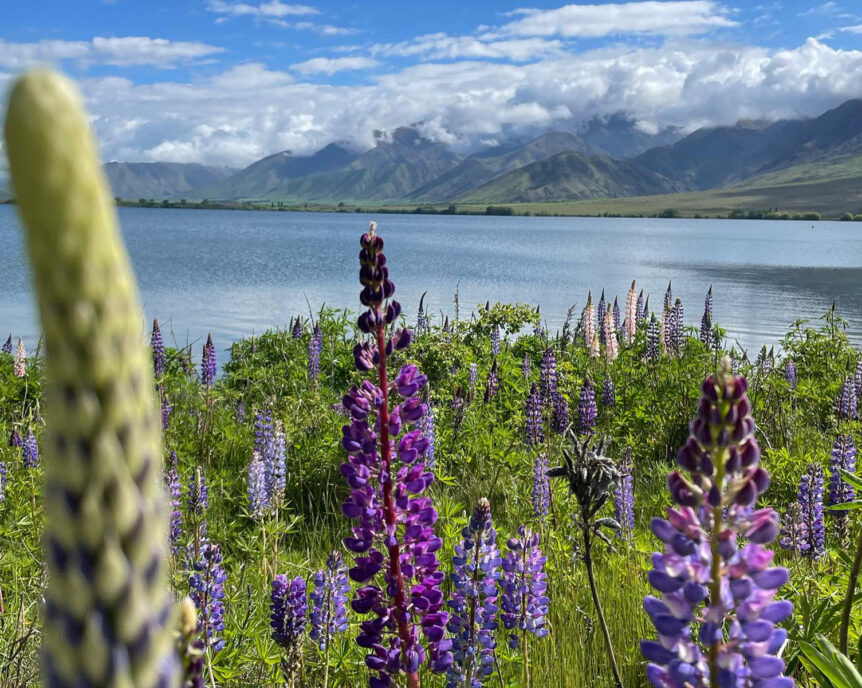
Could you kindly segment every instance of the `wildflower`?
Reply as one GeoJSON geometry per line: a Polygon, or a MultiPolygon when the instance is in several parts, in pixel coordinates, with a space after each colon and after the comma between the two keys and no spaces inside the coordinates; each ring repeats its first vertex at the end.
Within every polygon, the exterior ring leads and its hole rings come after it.
{"type": "Polygon", "coordinates": [[[492,356],[498,356],[500,352],[500,332],[498,327],[494,327],[491,332],[490,337],[490,350],[492,356]]]}
{"type": "Polygon", "coordinates": [[[615,406],[616,397],[615,394],[615,386],[612,378],[608,374],[604,378],[602,388],[602,404],[607,408],[615,406]]]}
{"type": "Polygon", "coordinates": [[[531,359],[529,353],[525,353],[522,365],[522,376],[524,380],[529,380],[531,373],[531,359]]]}
{"type": "Polygon", "coordinates": [[[200,466],[197,466],[189,482],[187,498],[187,508],[190,513],[199,517],[205,514],[208,504],[208,495],[205,477],[200,466]]]}
{"type": "Polygon", "coordinates": [[[710,287],[705,298],[704,314],[702,316],[700,332],[700,341],[708,347],[710,347],[712,343],[712,308],[713,304],[712,289],[712,284],[710,287]]]}
{"type": "Polygon", "coordinates": [[[618,467],[619,477],[614,489],[613,498],[615,519],[625,534],[630,535],[633,531],[635,526],[634,501],[631,448],[626,448],[618,467]]]}
{"type": "Polygon", "coordinates": [[[603,289],[598,303],[597,312],[597,331],[601,345],[606,345],[604,325],[604,321],[608,306],[605,299],[605,294],[603,289]]]}
{"type": "Polygon", "coordinates": [[[7,339],[2,346],[2,354],[12,355],[12,336],[10,332],[7,339]]]}
{"type": "Polygon", "coordinates": [[[8,443],[10,447],[20,447],[23,445],[23,441],[19,432],[17,428],[13,428],[10,434],[9,443],[8,443]]]}
{"type": "Polygon", "coordinates": [[[605,315],[603,332],[604,330],[605,355],[607,362],[612,363],[618,357],[618,345],[616,331],[613,317],[611,311],[611,307],[608,305],[605,315]]]}
{"type": "Polygon", "coordinates": [[[823,512],[824,482],[822,469],[819,464],[811,463],[801,477],[799,486],[798,499],[803,519],[805,523],[809,546],[805,553],[809,557],[813,559],[821,559],[825,553],[825,530],[823,512]]]}
{"type": "Polygon", "coordinates": [[[307,370],[309,379],[315,381],[318,379],[320,371],[320,357],[322,350],[322,331],[318,322],[315,327],[308,344],[308,357],[307,370]]]}
{"type": "Polygon", "coordinates": [[[0,461],[0,504],[5,500],[6,493],[7,471],[7,467],[5,462],[0,461]]]}
{"type": "Polygon", "coordinates": [[[469,364],[468,373],[468,383],[470,388],[475,388],[478,380],[478,364],[474,362],[469,364]]]}
{"type": "Polygon", "coordinates": [[[585,307],[582,318],[584,323],[584,331],[585,343],[588,348],[592,347],[594,337],[596,334],[596,312],[595,314],[591,293],[589,292],[586,306],[585,307]]]}
{"type": "Polygon", "coordinates": [[[429,403],[427,413],[420,420],[418,425],[422,436],[428,443],[428,448],[426,454],[426,464],[431,471],[436,463],[436,454],[435,456],[436,444],[434,413],[433,407],[429,403]]]}
{"type": "Polygon", "coordinates": [[[484,400],[486,404],[497,394],[499,386],[499,379],[497,369],[497,361],[495,359],[489,372],[486,381],[484,400]]]}
{"type": "Polygon", "coordinates": [[[301,320],[299,316],[297,316],[294,321],[291,333],[293,339],[301,339],[303,335],[303,329],[301,320]]]}
{"type": "Polygon", "coordinates": [[[311,625],[310,638],[316,641],[321,650],[326,651],[335,635],[345,632],[348,627],[346,604],[350,586],[345,565],[339,552],[333,551],[327,558],[325,567],[316,573],[313,580],[313,589],[310,594],[311,608],[309,619],[311,625]]]}
{"type": "Polygon", "coordinates": [[[21,338],[19,338],[16,350],[14,362],[14,373],[16,377],[23,378],[26,374],[26,350],[23,342],[21,338]]]}
{"type": "Polygon", "coordinates": [[[265,405],[256,413],[254,426],[255,430],[255,437],[254,450],[262,457],[269,451],[271,451],[273,445],[272,422],[271,412],[268,405],[265,405]]]}
{"type": "Polygon", "coordinates": [[[792,359],[788,359],[785,364],[785,378],[791,391],[796,390],[797,380],[796,367],[794,362],[792,359]]]}
{"type": "MultiPolygon", "coordinates": [[[[501,603],[501,619],[505,628],[510,631],[518,630],[526,637],[527,632],[539,637],[546,637],[549,632],[546,626],[546,618],[548,611],[548,599],[546,595],[546,578],[544,567],[546,560],[539,546],[539,534],[524,526],[518,526],[517,535],[507,541],[508,552],[502,560],[501,603]]],[[[516,632],[510,633],[509,645],[514,649],[519,647],[520,640],[516,632]]]]}
{"type": "Polygon", "coordinates": [[[266,482],[265,467],[259,453],[254,451],[248,467],[248,478],[247,483],[249,506],[249,510],[252,516],[256,520],[261,519],[268,509],[270,505],[266,482]]]}
{"type": "Polygon", "coordinates": [[[676,356],[680,355],[682,349],[683,339],[683,323],[684,317],[683,306],[681,301],[678,297],[671,312],[670,323],[670,330],[668,333],[668,349],[676,356]]]}
{"type": "Polygon", "coordinates": [[[279,574],[272,581],[270,616],[271,638],[286,652],[282,663],[286,673],[292,676],[298,666],[301,653],[302,640],[306,625],[307,598],[305,581],[300,575],[288,581],[287,575],[279,574]]]}
{"type": "Polygon", "coordinates": [[[246,404],[244,400],[241,399],[236,402],[234,410],[234,416],[237,423],[242,424],[246,421],[246,404]]]}
{"type": "Polygon", "coordinates": [[[638,295],[637,300],[635,311],[637,324],[639,324],[645,320],[648,312],[648,307],[645,307],[643,290],[641,289],[638,295]]]}
{"type": "Polygon", "coordinates": [[[424,299],[427,292],[426,292],[420,297],[420,301],[417,314],[416,332],[419,334],[426,333],[429,328],[429,320],[424,308],[424,299]]]}
{"type": "MultiPolygon", "coordinates": [[[[856,448],[852,435],[839,435],[834,444],[831,456],[829,488],[827,506],[834,507],[854,501],[856,495],[852,486],[846,482],[840,472],[842,470],[852,474],[856,471],[856,448]]],[[[848,515],[847,509],[831,509],[830,512],[836,532],[838,542],[845,544],[847,539],[848,515]]]]}
{"type": "Polygon", "coordinates": [[[625,309],[625,337],[628,342],[633,342],[635,338],[637,325],[638,315],[637,304],[638,306],[638,299],[636,286],[636,282],[633,280],[631,287],[627,294],[625,309]]]}
{"type": "Polygon", "coordinates": [[[447,628],[453,640],[453,662],[447,673],[447,688],[471,687],[482,688],[484,677],[492,675],[494,666],[495,632],[498,627],[497,585],[502,561],[496,542],[496,532],[493,526],[490,505],[487,499],[481,498],[478,503],[467,526],[462,529],[462,542],[455,546],[451,579],[453,591],[448,605],[451,610],[447,628]]]}
{"type": "Polygon", "coordinates": [[[170,416],[172,411],[172,407],[168,399],[167,395],[163,394],[161,396],[161,426],[163,430],[169,429],[170,421],[170,416]]]}
{"type": "Polygon", "coordinates": [[[544,440],[543,418],[541,397],[537,389],[537,385],[533,383],[529,394],[527,398],[525,413],[525,440],[528,446],[534,446],[542,444],[544,440]]]}
{"type": "Polygon", "coordinates": [[[543,405],[549,408],[557,394],[557,376],[555,355],[552,347],[548,347],[544,352],[540,366],[540,389],[543,405]]]}
{"type": "Polygon", "coordinates": [[[852,378],[846,378],[843,384],[835,403],[835,412],[838,417],[853,420],[857,418],[857,397],[854,382],[852,378]]]}
{"type": "Polygon", "coordinates": [[[777,536],[777,515],[769,508],[754,510],[755,499],[768,487],[769,475],[759,464],[760,450],[753,436],[754,426],[745,378],[731,375],[729,359],[725,359],[719,372],[705,380],[698,412],[691,425],[691,434],[677,456],[677,463],[690,477],[674,470],[667,479],[673,500],[680,506],[668,508],[668,519],[653,518],[650,529],[665,545],[665,553],[655,553],[648,581],[663,597],[646,596],[644,606],[659,635],[658,641],[642,640],[641,651],[647,660],[646,677],[656,688],[736,686],[740,680],[774,688],[791,688],[793,680],[782,676],[784,662],[776,655],[786,639],[786,631],[773,626],[792,614],[790,602],[773,602],[776,591],[790,576],[785,568],[769,568],[774,553],[763,547],[777,536]],[[690,626],[700,624],[698,634],[690,626]]]}
{"type": "Polygon", "coordinates": [[[790,504],[784,516],[781,520],[782,525],[779,543],[782,548],[798,554],[805,554],[810,548],[807,525],[802,513],[802,507],[798,501],[790,504]]]}
{"type": "Polygon", "coordinates": [[[216,372],[216,351],[212,339],[211,334],[208,334],[207,340],[203,348],[201,368],[201,378],[202,384],[206,387],[210,387],[214,383],[216,372]]]}
{"type": "Polygon", "coordinates": [[[153,322],[151,337],[151,348],[153,360],[153,366],[154,376],[157,380],[164,375],[166,366],[166,355],[162,336],[157,317],[153,322]]]}
{"type": "Polygon", "coordinates": [[[592,384],[588,379],[585,380],[581,389],[578,409],[579,415],[579,434],[584,435],[594,435],[597,415],[597,410],[595,400],[595,392],[592,384]]]}
{"type": "Polygon", "coordinates": [[[276,420],[272,444],[264,454],[265,481],[267,496],[267,502],[273,510],[277,509],[283,500],[286,486],[286,443],[283,423],[276,420]]]}
{"type": "Polygon", "coordinates": [[[225,595],[224,586],[226,575],[222,566],[222,556],[218,545],[205,541],[200,548],[199,558],[192,564],[192,573],[189,578],[190,591],[189,595],[198,611],[198,630],[206,647],[210,648],[214,656],[224,647],[224,641],[219,635],[225,629],[223,600],[225,595]]]}
{"type": "Polygon", "coordinates": [[[672,286],[670,280],[667,289],[664,296],[663,306],[663,310],[667,311],[671,310],[673,305],[672,286]]]}
{"type": "Polygon", "coordinates": [[[32,429],[30,429],[24,439],[22,447],[23,457],[23,464],[25,468],[34,469],[39,465],[39,453],[37,441],[32,429]]]}
{"type": "MultiPolygon", "coordinates": [[[[169,541],[173,554],[176,555],[181,551],[180,543],[182,532],[181,489],[180,480],[175,465],[171,465],[168,470],[165,476],[165,481],[170,500],[169,535],[169,541]]],[[[176,460],[176,453],[172,452],[173,464],[176,460]]]]}
{"type": "Polygon", "coordinates": [[[558,434],[564,434],[568,426],[568,403],[563,394],[558,392],[554,401],[552,421],[552,429],[558,434]]]}
{"type": "Polygon", "coordinates": [[[549,461],[546,453],[540,453],[535,457],[534,462],[533,484],[532,491],[532,500],[533,516],[540,518],[547,516],[549,508],[550,490],[549,480],[547,474],[549,467],[549,461]]]}
{"type": "Polygon", "coordinates": [[[857,397],[857,401],[862,395],[862,358],[861,356],[857,363],[854,375],[854,385],[857,397]]]}
{"type": "Polygon", "coordinates": [[[598,358],[600,354],[600,343],[598,334],[594,333],[592,338],[590,347],[589,351],[590,357],[594,358],[598,358]]]}
{"type": "Polygon", "coordinates": [[[647,330],[646,353],[647,360],[651,363],[657,362],[660,354],[660,337],[661,339],[659,324],[655,314],[652,314],[647,330]]]}

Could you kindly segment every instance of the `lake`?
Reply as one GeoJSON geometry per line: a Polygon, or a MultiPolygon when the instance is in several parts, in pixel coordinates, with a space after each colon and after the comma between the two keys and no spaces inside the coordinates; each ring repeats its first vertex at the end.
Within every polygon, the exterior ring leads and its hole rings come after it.
{"type": "MultiPolygon", "coordinates": [[[[459,284],[462,316],[488,300],[537,304],[552,331],[560,327],[571,304],[583,308],[589,288],[597,300],[602,289],[619,297],[621,310],[632,278],[651,295],[651,309],[660,309],[668,280],[673,280],[673,294],[682,298],[687,325],[699,325],[706,289],[714,284],[714,321],[727,329],[729,337],[752,349],[777,342],[796,318],[818,319],[836,299],[840,315],[850,320],[849,332],[855,343],[862,343],[862,225],[856,223],[704,220],[393,215],[120,208],[124,236],[139,280],[146,320],[159,317],[167,343],[199,342],[210,330],[220,351],[239,337],[286,325],[291,317],[323,305],[358,308],[358,237],[373,217],[378,220],[398,298],[412,322],[422,293],[427,290],[426,303],[433,314],[453,313],[453,293],[459,284]]],[[[15,207],[0,205],[0,255],[5,256],[0,293],[0,332],[24,337],[30,347],[39,336],[15,207]]]]}

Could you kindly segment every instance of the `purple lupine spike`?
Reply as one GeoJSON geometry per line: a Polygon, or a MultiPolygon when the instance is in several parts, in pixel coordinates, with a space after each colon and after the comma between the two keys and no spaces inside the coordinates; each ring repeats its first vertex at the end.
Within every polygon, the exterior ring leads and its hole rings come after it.
{"type": "Polygon", "coordinates": [[[529,380],[531,373],[531,364],[532,362],[529,353],[525,353],[522,365],[522,376],[524,380],[529,380]]]}
{"type": "Polygon", "coordinates": [[[681,355],[683,343],[684,319],[684,312],[681,300],[678,297],[672,310],[672,316],[671,320],[672,326],[669,337],[670,350],[677,356],[681,355]]]}
{"type": "Polygon", "coordinates": [[[224,585],[226,575],[222,565],[222,556],[218,545],[205,540],[201,545],[198,559],[192,565],[192,572],[189,578],[189,594],[198,612],[198,630],[205,645],[215,656],[224,646],[224,641],[219,634],[225,630],[223,601],[225,596],[224,585]]]}
{"type": "Polygon", "coordinates": [[[785,364],[785,378],[791,391],[795,391],[797,384],[797,376],[795,363],[792,359],[788,359],[785,364]]]}
{"type": "Polygon", "coordinates": [[[270,410],[268,405],[264,405],[257,413],[255,417],[255,437],[254,450],[262,457],[266,454],[267,448],[271,446],[272,442],[272,419],[270,410]]]}
{"type": "Polygon", "coordinates": [[[712,309],[713,305],[712,286],[711,284],[705,298],[704,313],[701,320],[700,337],[700,341],[708,347],[712,347],[712,309]]]}
{"type": "Polygon", "coordinates": [[[259,521],[269,509],[270,506],[266,483],[265,467],[262,459],[259,453],[254,451],[248,467],[247,484],[247,488],[249,504],[249,510],[254,520],[259,521]]]}
{"type": "Polygon", "coordinates": [[[448,615],[443,609],[443,595],[440,587],[445,577],[436,558],[443,541],[433,532],[437,516],[430,497],[422,495],[435,479],[425,462],[429,443],[415,426],[428,409],[416,395],[428,381],[413,364],[403,366],[392,381],[385,366],[391,351],[409,346],[411,335],[406,328],[392,332],[390,326],[400,314],[400,305],[392,299],[395,289],[383,254],[383,239],[375,234],[375,223],[361,238],[360,278],[363,288],[359,298],[367,309],[358,318],[358,329],[371,337],[354,348],[354,358],[359,371],[375,371],[378,384],[367,381],[350,389],[342,400],[352,419],[343,429],[342,445],[349,457],[340,469],[352,491],[341,507],[344,515],[354,521],[351,536],[343,540],[346,547],[357,556],[349,577],[361,585],[351,605],[356,613],[373,615],[361,623],[357,643],[367,650],[366,664],[374,673],[371,685],[387,687],[402,672],[410,688],[419,687],[418,669],[427,660],[433,672],[444,673],[452,663],[451,640],[444,637],[448,615]],[[399,396],[403,401],[390,409],[390,394],[399,396]]]}
{"type": "Polygon", "coordinates": [[[756,679],[751,685],[792,688],[793,680],[783,676],[784,662],[776,655],[786,640],[787,632],[774,626],[792,614],[791,602],[773,600],[776,592],[790,577],[786,568],[770,567],[774,553],[763,547],[777,537],[778,519],[772,509],[753,509],[758,496],[769,486],[768,473],[758,465],[760,458],[745,378],[731,375],[729,359],[724,360],[717,375],[710,375],[703,384],[698,412],[691,424],[691,435],[676,456],[680,469],[669,474],[668,483],[676,507],[667,508],[668,519],[653,518],[650,529],[665,545],[665,552],[653,554],[649,583],[662,597],[647,596],[643,604],[658,634],[658,641],[642,640],[641,651],[647,660],[646,677],[655,688],[737,686],[739,677],[756,679]]]}
{"type": "Polygon", "coordinates": [[[660,327],[657,318],[653,312],[647,329],[646,352],[646,358],[650,363],[654,363],[658,361],[661,349],[660,344],[660,327]]]}
{"type": "Polygon", "coordinates": [[[544,352],[540,366],[540,389],[542,401],[545,407],[550,407],[557,394],[557,390],[558,382],[557,377],[555,353],[552,347],[548,347],[544,352]]]}
{"type": "Polygon", "coordinates": [[[181,543],[182,531],[181,490],[180,478],[176,469],[176,453],[171,451],[171,459],[165,477],[165,483],[170,499],[169,536],[169,541],[172,553],[176,556],[182,551],[181,543]]]}
{"type": "Polygon", "coordinates": [[[500,333],[499,328],[495,326],[492,330],[490,336],[490,350],[492,356],[499,356],[500,352],[500,333]]]}
{"type": "Polygon", "coordinates": [[[453,641],[453,662],[447,673],[447,686],[451,688],[466,686],[473,688],[482,688],[484,678],[494,671],[495,632],[498,626],[497,586],[502,560],[496,541],[489,500],[481,497],[467,526],[462,529],[463,541],[454,547],[453,570],[450,576],[453,590],[448,605],[451,610],[447,627],[453,641]]]}
{"type": "Polygon", "coordinates": [[[272,582],[270,616],[271,638],[283,649],[292,650],[298,648],[305,630],[307,605],[306,586],[305,581],[300,575],[288,581],[286,574],[277,574],[272,582]]]}
{"type": "Polygon", "coordinates": [[[9,355],[11,355],[13,347],[12,342],[12,336],[10,332],[7,339],[2,346],[2,353],[9,355]]]}
{"type": "Polygon", "coordinates": [[[0,461],[0,503],[4,502],[6,494],[7,472],[7,467],[5,462],[0,461]]]}
{"type": "Polygon", "coordinates": [[[663,306],[663,310],[671,310],[673,306],[672,285],[670,280],[667,289],[664,296],[663,306]]]}
{"type": "Polygon", "coordinates": [[[303,329],[302,322],[299,316],[297,316],[294,321],[292,329],[292,339],[301,339],[303,335],[303,329]]]}
{"type": "Polygon", "coordinates": [[[22,378],[26,376],[27,369],[26,360],[26,350],[22,339],[20,337],[18,340],[14,361],[14,375],[19,378],[22,378]]]}
{"type": "Polygon", "coordinates": [[[234,416],[237,423],[241,424],[245,423],[247,410],[245,401],[241,399],[236,402],[234,410],[234,416]]]}
{"type": "Polygon", "coordinates": [[[642,288],[639,293],[637,298],[636,309],[636,319],[638,324],[645,321],[647,317],[648,311],[646,306],[645,308],[644,293],[642,288]]]}
{"type": "MultiPolygon", "coordinates": [[[[827,505],[831,507],[836,507],[854,501],[856,496],[855,491],[839,472],[842,470],[855,475],[856,467],[856,449],[852,434],[837,436],[832,451],[830,465],[830,474],[827,505]]],[[[838,542],[843,544],[847,541],[848,531],[848,510],[832,508],[830,513],[838,542]]]]}
{"type": "MultiPolygon", "coordinates": [[[[547,587],[544,566],[546,560],[539,547],[539,535],[523,525],[517,528],[517,537],[510,538],[507,543],[508,551],[502,561],[501,600],[501,619],[505,628],[510,631],[519,631],[523,634],[531,633],[538,637],[545,637],[549,633],[546,623],[548,608],[547,587]]],[[[510,647],[514,649],[519,647],[520,639],[516,632],[511,632],[509,642],[510,647]]]]}
{"type": "Polygon", "coordinates": [[[630,537],[634,530],[635,524],[634,505],[632,449],[627,447],[619,463],[619,480],[614,489],[613,495],[615,519],[620,526],[622,534],[626,537],[630,537]]]}
{"type": "Polygon", "coordinates": [[[158,380],[164,375],[166,367],[166,355],[162,336],[157,318],[154,318],[151,334],[151,349],[153,360],[153,365],[154,377],[158,380]]]}
{"type": "Polygon", "coordinates": [[[339,552],[333,551],[327,558],[325,568],[321,569],[314,575],[312,591],[309,596],[311,604],[309,619],[311,627],[309,635],[318,645],[322,651],[326,651],[335,636],[347,630],[348,624],[346,605],[350,586],[345,565],[339,552]]]}
{"type": "Polygon", "coordinates": [[[436,463],[436,438],[435,431],[434,408],[428,403],[426,413],[419,422],[419,427],[422,436],[428,443],[428,448],[426,454],[426,464],[429,470],[433,470],[436,463]]]}
{"type": "Polygon", "coordinates": [[[798,495],[798,500],[807,535],[809,547],[805,550],[805,555],[813,560],[821,559],[825,554],[825,533],[823,501],[824,495],[824,481],[822,468],[819,464],[811,463],[803,474],[800,480],[798,495]]]}
{"type": "Polygon", "coordinates": [[[605,340],[604,321],[608,305],[605,299],[605,293],[603,288],[598,304],[597,311],[597,332],[601,346],[606,344],[605,340]]]}
{"type": "Polygon", "coordinates": [[[308,349],[308,357],[307,370],[309,379],[315,381],[319,378],[320,368],[320,357],[323,345],[323,340],[322,331],[318,322],[315,327],[309,340],[308,349]]]}
{"type": "Polygon", "coordinates": [[[265,487],[267,495],[267,503],[272,510],[276,510],[282,504],[286,487],[286,442],[283,423],[276,420],[271,445],[266,448],[263,458],[264,462],[265,487]]]}
{"type": "Polygon", "coordinates": [[[525,411],[525,441],[528,446],[536,446],[544,443],[544,434],[542,404],[541,397],[535,383],[533,383],[527,399],[525,411]]]}
{"type": "Polygon", "coordinates": [[[474,362],[469,364],[468,373],[468,383],[470,388],[475,388],[477,384],[478,380],[478,364],[474,362]]]}
{"type": "Polygon", "coordinates": [[[555,397],[553,407],[552,424],[552,428],[556,433],[561,435],[565,433],[568,426],[568,402],[562,393],[558,392],[555,397]]]}
{"type": "Polygon", "coordinates": [[[857,400],[862,396],[862,357],[860,357],[857,363],[854,375],[854,387],[856,392],[857,400]]]}
{"type": "Polygon", "coordinates": [[[602,405],[607,408],[614,407],[616,402],[615,387],[613,380],[609,374],[604,377],[602,388],[602,405]]]}
{"type": "Polygon", "coordinates": [[[172,411],[172,407],[166,394],[161,394],[161,422],[163,430],[168,430],[170,425],[170,416],[172,411]]]}
{"type": "Polygon", "coordinates": [[[22,448],[23,462],[23,466],[28,469],[35,469],[39,464],[39,457],[38,444],[35,435],[31,428],[27,433],[23,441],[22,448]]]}
{"type": "Polygon", "coordinates": [[[212,339],[211,334],[208,334],[207,340],[203,348],[201,368],[201,382],[206,387],[211,387],[215,381],[216,371],[216,351],[212,339]]]}
{"type": "Polygon", "coordinates": [[[497,365],[497,360],[495,359],[489,372],[486,381],[484,397],[484,402],[487,403],[497,394],[499,387],[499,379],[497,365]]]}
{"type": "Polygon", "coordinates": [[[618,298],[615,296],[612,310],[612,314],[614,327],[614,332],[618,334],[621,330],[621,314],[618,302],[618,298]]]}
{"type": "Polygon", "coordinates": [[[550,485],[547,473],[549,469],[549,460],[547,454],[541,453],[535,457],[534,462],[533,482],[532,491],[532,501],[533,515],[538,518],[542,519],[547,516],[549,510],[550,492],[550,485]]]}
{"type": "Polygon", "coordinates": [[[805,519],[803,517],[801,506],[798,501],[790,504],[784,516],[781,520],[782,524],[779,543],[782,548],[801,555],[806,553],[810,548],[807,526],[805,519]]]}
{"type": "Polygon", "coordinates": [[[591,435],[595,433],[595,428],[597,415],[597,411],[594,388],[590,380],[586,379],[583,384],[580,394],[578,410],[579,414],[579,435],[591,435]]]}
{"type": "Polygon", "coordinates": [[[835,412],[839,419],[843,418],[849,420],[853,420],[857,418],[857,397],[853,378],[846,378],[843,384],[835,403],[835,412]]]}
{"type": "Polygon", "coordinates": [[[10,434],[9,441],[9,447],[20,447],[24,444],[21,436],[17,428],[13,428],[10,434]]]}

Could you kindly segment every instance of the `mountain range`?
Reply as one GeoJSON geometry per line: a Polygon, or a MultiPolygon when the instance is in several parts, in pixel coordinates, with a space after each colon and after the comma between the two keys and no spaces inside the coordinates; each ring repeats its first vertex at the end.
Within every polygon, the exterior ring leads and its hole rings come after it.
{"type": "Polygon", "coordinates": [[[842,195],[850,188],[850,202],[862,206],[862,101],[853,99],[815,118],[772,122],[744,120],[734,125],[699,129],[685,136],[677,128],[648,133],[624,115],[591,120],[574,131],[550,131],[528,140],[515,140],[467,154],[422,136],[415,128],[403,127],[390,132],[375,132],[375,146],[362,152],[337,141],[306,157],[285,151],[263,158],[240,170],[196,164],[168,163],[108,163],[105,168],[116,196],[126,199],[168,199],[325,204],[343,203],[416,205],[457,203],[464,204],[532,202],[649,196],[704,190],[779,187],[794,194],[823,193],[824,186],[841,179],[842,195]],[[858,195],[853,191],[856,177],[860,179],[858,195]]]}

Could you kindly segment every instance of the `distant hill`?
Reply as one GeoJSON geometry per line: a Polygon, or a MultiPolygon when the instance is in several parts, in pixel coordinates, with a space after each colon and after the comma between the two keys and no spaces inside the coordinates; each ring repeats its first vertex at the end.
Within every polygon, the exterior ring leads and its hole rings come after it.
{"type": "Polygon", "coordinates": [[[583,153],[569,151],[552,156],[545,160],[529,164],[505,174],[457,198],[458,203],[491,203],[551,201],[571,199],[610,198],[666,193],[674,190],[674,186],[662,177],[632,162],[618,161],[603,155],[587,155],[583,153]]]}
{"type": "Polygon", "coordinates": [[[161,162],[143,163],[108,162],[104,167],[114,195],[126,199],[136,199],[140,198],[155,199],[176,198],[191,190],[215,184],[230,177],[236,170],[228,167],[210,166],[194,163],[165,163],[161,162]]]}

